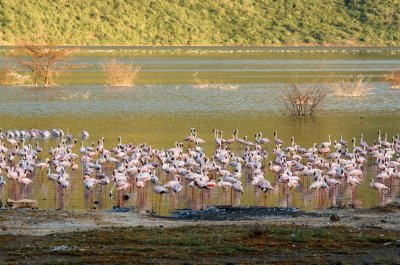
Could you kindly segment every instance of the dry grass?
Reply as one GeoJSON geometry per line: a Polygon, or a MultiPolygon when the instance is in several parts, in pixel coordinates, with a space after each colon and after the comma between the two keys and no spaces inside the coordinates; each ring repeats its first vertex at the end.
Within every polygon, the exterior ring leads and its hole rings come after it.
{"type": "Polygon", "coordinates": [[[137,75],[140,71],[142,66],[138,65],[134,66],[133,64],[129,63],[124,63],[119,61],[114,58],[109,61],[100,63],[102,70],[106,76],[107,83],[112,86],[118,86],[123,87],[134,86],[134,81],[137,75]]]}
{"type": "Polygon", "coordinates": [[[316,84],[308,85],[301,87],[296,83],[292,83],[289,87],[287,87],[281,91],[281,102],[290,113],[292,115],[299,116],[303,116],[312,115],[316,109],[320,104],[326,97],[328,93],[327,89],[321,84],[316,84]]]}
{"type": "Polygon", "coordinates": [[[350,76],[345,80],[343,80],[339,82],[332,83],[330,86],[335,96],[346,97],[360,97],[368,95],[373,88],[369,83],[370,79],[372,78],[368,78],[363,74],[359,74],[361,75],[354,76],[350,76]]]}
{"type": "Polygon", "coordinates": [[[391,85],[391,89],[400,89],[400,71],[396,71],[384,76],[384,81],[389,82],[391,85]]]}

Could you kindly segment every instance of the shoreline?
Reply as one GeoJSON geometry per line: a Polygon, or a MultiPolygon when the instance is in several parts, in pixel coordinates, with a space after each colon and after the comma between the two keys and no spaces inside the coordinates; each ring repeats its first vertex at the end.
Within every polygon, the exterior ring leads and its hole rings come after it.
{"type": "Polygon", "coordinates": [[[233,220],[200,220],[174,219],[169,217],[155,216],[146,213],[128,212],[98,211],[58,210],[30,210],[26,209],[0,210],[0,235],[20,235],[45,236],[56,233],[67,233],[79,231],[88,231],[109,228],[144,227],[156,227],[160,226],[173,228],[185,226],[213,226],[228,225],[263,224],[286,225],[318,227],[326,226],[360,228],[360,227],[376,229],[400,231],[400,210],[397,205],[395,208],[388,208],[384,207],[380,208],[362,209],[337,209],[337,208],[308,211],[302,212],[297,215],[267,215],[253,219],[233,220]],[[335,222],[330,219],[332,215],[338,216],[340,220],[335,222]]]}

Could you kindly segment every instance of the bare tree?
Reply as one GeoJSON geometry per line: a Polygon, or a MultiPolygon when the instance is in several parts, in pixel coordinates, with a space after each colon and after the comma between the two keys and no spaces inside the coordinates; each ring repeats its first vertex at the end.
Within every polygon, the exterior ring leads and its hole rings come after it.
{"type": "Polygon", "coordinates": [[[134,86],[134,81],[137,75],[140,71],[142,66],[138,65],[135,66],[131,63],[124,63],[117,60],[114,58],[109,61],[104,62],[100,63],[101,68],[105,74],[107,83],[112,86],[134,86]]]}
{"type": "Polygon", "coordinates": [[[19,44],[17,50],[14,56],[15,56],[22,67],[27,68],[31,72],[33,84],[36,86],[40,85],[49,86],[54,85],[54,77],[58,76],[62,72],[68,69],[77,68],[68,62],[71,57],[78,49],[76,48],[64,48],[58,47],[51,43],[42,44],[38,44],[30,42],[19,44]]]}
{"type": "Polygon", "coordinates": [[[281,102],[290,113],[291,115],[302,116],[312,115],[321,102],[327,97],[328,91],[322,84],[317,84],[307,85],[300,87],[297,83],[293,83],[281,91],[281,102]]]}

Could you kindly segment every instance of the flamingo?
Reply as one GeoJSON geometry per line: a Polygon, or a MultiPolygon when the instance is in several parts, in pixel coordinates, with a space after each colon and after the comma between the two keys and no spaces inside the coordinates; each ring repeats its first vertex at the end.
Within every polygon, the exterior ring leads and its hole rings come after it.
{"type": "Polygon", "coordinates": [[[345,177],[347,178],[347,184],[349,184],[352,188],[352,205],[354,206],[355,201],[355,197],[356,187],[361,184],[361,180],[357,177],[355,176],[347,175],[347,173],[345,173],[345,177]]]}
{"type": "Polygon", "coordinates": [[[260,133],[256,134],[256,143],[261,145],[263,144],[267,144],[271,141],[269,139],[264,137],[263,139],[262,134],[262,132],[258,132],[260,133]]]}
{"type": "Polygon", "coordinates": [[[278,134],[275,130],[274,135],[275,144],[281,146],[279,145],[283,145],[284,142],[279,138],[278,139],[278,134]]]}
{"type": "Polygon", "coordinates": [[[89,133],[87,131],[83,130],[82,131],[82,140],[89,138],[89,133]]]}
{"type": "Polygon", "coordinates": [[[235,131],[233,131],[232,134],[232,138],[229,138],[225,140],[225,144],[228,145],[233,144],[235,141],[235,131]]]}
{"type": "Polygon", "coordinates": [[[240,193],[244,193],[244,191],[241,181],[237,180],[232,184],[232,189],[237,192],[240,193]]]}
{"type": "Polygon", "coordinates": [[[161,184],[157,182],[157,183],[154,185],[153,190],[156,194],[160,195],[159,198],[159,211],[160,213],[161,201],[161,195],[166,193],[168,192],[166,188],[160,185],[161,184]]]}
{"type": "MultiPolygon", "coordinates": [[[[323,196],[322,200],[322,204],[324,203],[325,199],[325,189],[328,188],[328,184],[324,181],[323,177],[318,173],[314,173],[314,176],[318,178],[309,186],[309,189],[313,189],[314,191],[318,191],[319,196],[321,199],[321,191],[323,191],[324,198],[323,196]]],[[[315,192],[314,194],[314,202],[315,200],[315,192]]]]}
{"type": "Polygon", "coordinates": [[[274,173],[276,174],[280,172],[281,171],[281,167],[278,165],[272,163],[274,162],[270,161],[269,162],[269,170],[274,173]]]}
{"type": "Polygon", "coordinates": [[[34,166],[37,167],[39,169],[45,169],[49,167],[49,163],[50,161],[47,157],[45,161],[45,162],[38,163],[34,166]]]}
{"type": "Polygon", "coordinates": [[[383,199],[382,194],[383,191],[389,191],[389,188],[385,185],[381,183],[375,182],[374,178],[371,178],[370,188],[371,187],[377,190],[378,190],[378,202],[379,206],[381,204],[383,199]]]}
{"type": "Polygon", "coordinates": [[[239,137],[238,135],[239,131],[240,130],[236,129],[235,130],[234,132],[236,141],[240,144],[244,144],[245,140],[244,139],[239,137]]]}

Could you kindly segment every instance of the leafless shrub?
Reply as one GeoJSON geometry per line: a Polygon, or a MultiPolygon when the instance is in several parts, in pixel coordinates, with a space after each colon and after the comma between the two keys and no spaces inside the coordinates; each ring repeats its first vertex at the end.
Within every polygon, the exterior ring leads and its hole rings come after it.
{"type": "Polygon", "coordinates": [[[106,77],[107,83],[112,86],[123,86],[121,87],[130,86],[134,86],[134,81],[137,75],[140,71],[142,66],[138,65],[134,66],[133,64],[129,63],[124,63],[119,61],[114,58],[109,61],[100,63],[101,69],[105,73],[106,77]]]}
{"type": "Polygon", "coordinates": [[[372,78],[367,78],[364,74],[360,74],[356,76],[350,76],[345,80],[343,80],[339,82],[332,83],[330,86],[335,96],[348,97],[355,97],[366,96],[373,88],[369,83],[370,79],[372,78]]]}
{"type": "Polygon", "coordinates": [[[384,76],[384,81],[389,82],[391,85],[391,89],[400,89],[400,71],[396,71],[384,76]]]}
{"type": "Polygon", "coordinates": [[[301,87],[296,83],[292,83],[281,91],[281,102],[290,113],[291,115],[302,116],[312,115],[321,102],[327,97],[328,91],[323,84],[317,84],[305,85],[301,87]]]}

